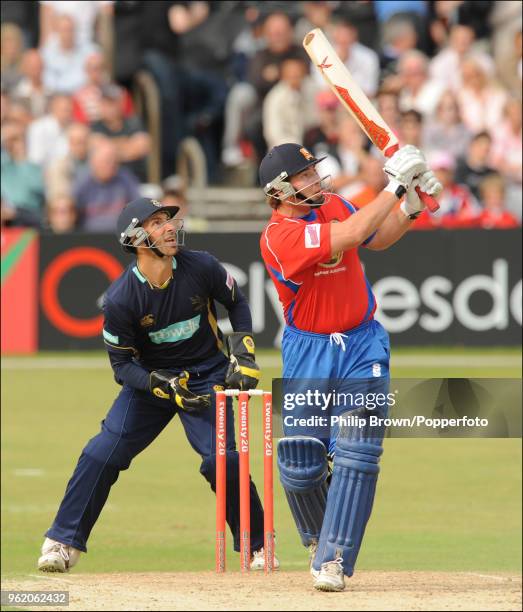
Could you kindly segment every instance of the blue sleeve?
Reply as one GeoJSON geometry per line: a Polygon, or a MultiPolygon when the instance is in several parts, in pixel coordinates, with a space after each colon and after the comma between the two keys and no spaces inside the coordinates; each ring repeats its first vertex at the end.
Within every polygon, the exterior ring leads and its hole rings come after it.
{"type": "Polygon", "coordinates": [[[103,303],[104,317],[103,337],[113,371],[116,382],[121,385],[126,384],[134,388],[142,390],[149,390],[149,371],[137,364],[135,360],[139,355],[136,345],[131,316],[129,312],[106,298],[103,303]]]}
{"type": "Polygon", "coordinates": [[[230,273],[222,266],[218,260],[211,256],[211,294],[213,298],[224,306],[227,310],[232,327],[235,332],[252,332],[252,319],[249,305],[245,297],[239,288],[236,281],[230,273]]]}

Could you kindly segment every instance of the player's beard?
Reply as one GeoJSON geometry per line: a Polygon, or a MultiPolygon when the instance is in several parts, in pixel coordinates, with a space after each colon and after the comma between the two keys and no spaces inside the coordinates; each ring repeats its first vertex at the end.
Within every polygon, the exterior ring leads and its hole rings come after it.
{"type": "Polygon", "coordinates": [[[311,199],[308,204],[311,209],[316,209],[322,206],[325,202],[325,196],[323,192],[321,192],[317,194],[312,198],[311,199]]]}
{"type": "Polygon", "coordinates": [[[326,181],[330,180],[330,175],[325,176],[327,177],[318,178],[318,180],[308,185],[301,190],[297,190],[296,199],[300,201],[299,203],[307,206],[311,209],[316,209],[320,207],[325,203],[326,199],[325,195],[327,190],[328,192],[330,187],[326,187],[325,182],[326,181]],[[307,195],[304,192],[305,189],[312,191],[311,195],[307,195]]]}
{"type": "Polygon", "coordinates": [[[160,252],[165,256],[170,257],[171,257],[175,256],[178,251],[178,246],[176,245],[163,245],[159,247],[160,252]]]}
{"type": "Polygon", "coordinates": [[[300,198],[298,199],[303,199],[303,204],[307,206],[312,209],[316,209],[322,206],[325,202],[325,195],[323,191],[320,191],[315,193],[311,196],[300,198]]]}
{"type": "Polygon", "coordinates": [[[178,245],[176,241],[176,234],[171,234],[161,238],[156,245],[155,243],[155,248],[159,250],[163,255],[167,257],[171,257],[175,256],[178,251],[178,245]],[[167,244],[167,240],[169,243],[167,244]]]}

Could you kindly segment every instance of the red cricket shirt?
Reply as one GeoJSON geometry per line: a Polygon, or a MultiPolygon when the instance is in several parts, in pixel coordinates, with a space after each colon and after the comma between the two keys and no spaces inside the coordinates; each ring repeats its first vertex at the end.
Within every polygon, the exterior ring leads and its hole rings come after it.
{"type": "MultiPolygon", "coordinates": [[[[357,247],[331,255],[330,229],[332,221],[342,221],[357,212],[357,208],[336,194],[326,194],[326,201],[320,208],[311,210],[306,216],[299,218],[284,217],[275,210],[260,239],[261,253],[269,274],[277,290],[287,324],[302,330],[316,333],[327,334],[349,330],[371,319],[376,308],[376,301],[362,267],[357,247]]],[[[374,233],[362,244],[367,245],[373,238],[374,233]]]]}

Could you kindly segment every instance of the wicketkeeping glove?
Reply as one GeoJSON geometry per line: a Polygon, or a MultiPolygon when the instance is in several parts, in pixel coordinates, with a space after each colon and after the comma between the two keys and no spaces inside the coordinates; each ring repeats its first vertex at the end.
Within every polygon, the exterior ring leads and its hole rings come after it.
{"type": "Polygon", "coordinates": [[[423,153],[418,149],[411,145],[406,145],[398,150],[384,165],[384,171],[389,177],[389,183],[385,190],[400,196],[397,188],[403,188],[403,193],[407,191],[415,177],[419,176],[427,170],[427,164],[423,153]]]}
{"type": "Polygon", "coordinates": [[[227,346],[230,362],[225,379],[225,385],[229,388],[239,389],[244,391],[253,389],[258,385],[260,373],[259,368],[255,361],[255,347],[253,338],[251,334],[243,332],[237,332],[230,335],[227,339],[227,346]]]}
{"type": "Polygon", "coordinates": [[[412,181],[411,185],[408,190],[404,201],[401,203],[400,208],[407,217],[414,219],[422,212],[425,206],[419,197],[416,191],[416,187],[419,187],[421,191],[433,197],[437,197],[441,194],[443,187],[431,170],[428,170],[420,176],[412,181]]]}
{"type": "Polygon", "coordinates": [[[195,413],[204,411],[210,407],[210,395],[196,395],[188,390],[187,383],[189,377],[189,373],[184,371],[177,375],[167,370],[158,370],[150,373],[150,389],[151,393],[160,398],[169,400],[175,405],[181,409],[189,413],[195,413]]]}

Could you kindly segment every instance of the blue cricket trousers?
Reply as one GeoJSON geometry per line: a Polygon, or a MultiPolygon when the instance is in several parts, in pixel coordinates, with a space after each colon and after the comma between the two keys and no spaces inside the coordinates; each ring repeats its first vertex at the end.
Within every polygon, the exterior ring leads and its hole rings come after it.
{"type": "MultiPolygon", "coordinates": [[[[306,390],[313,380],[316,388],[328,390],[335,386],[340,390],[364,393],[387,393],[389,385],[389,371],[390,347],[388,334],[379,322],[373,319],[353,329],[342,333],[328,334],[320,334],[303,331],[289,326],[285,328],[282,342],[283,378],[290,380],[288,388],[297,391],[301,383],[306,390]]],[[[334,454],[338,428],[336,426],[327,437],[319,434],[314,436],[320,438],[326,445],[330,455],[334,454]]],[[[338,416],[353,407],[344,405],[332,409],[331,414],[338,416]]],[[[285,435],[297,435],[296,429],[290,431],[283,425],[285,435]]],[[[305,418],[310,413],[303,412],[305,418]]],[[[295,416],[301,416],[295,410],[295,416]]]]}

